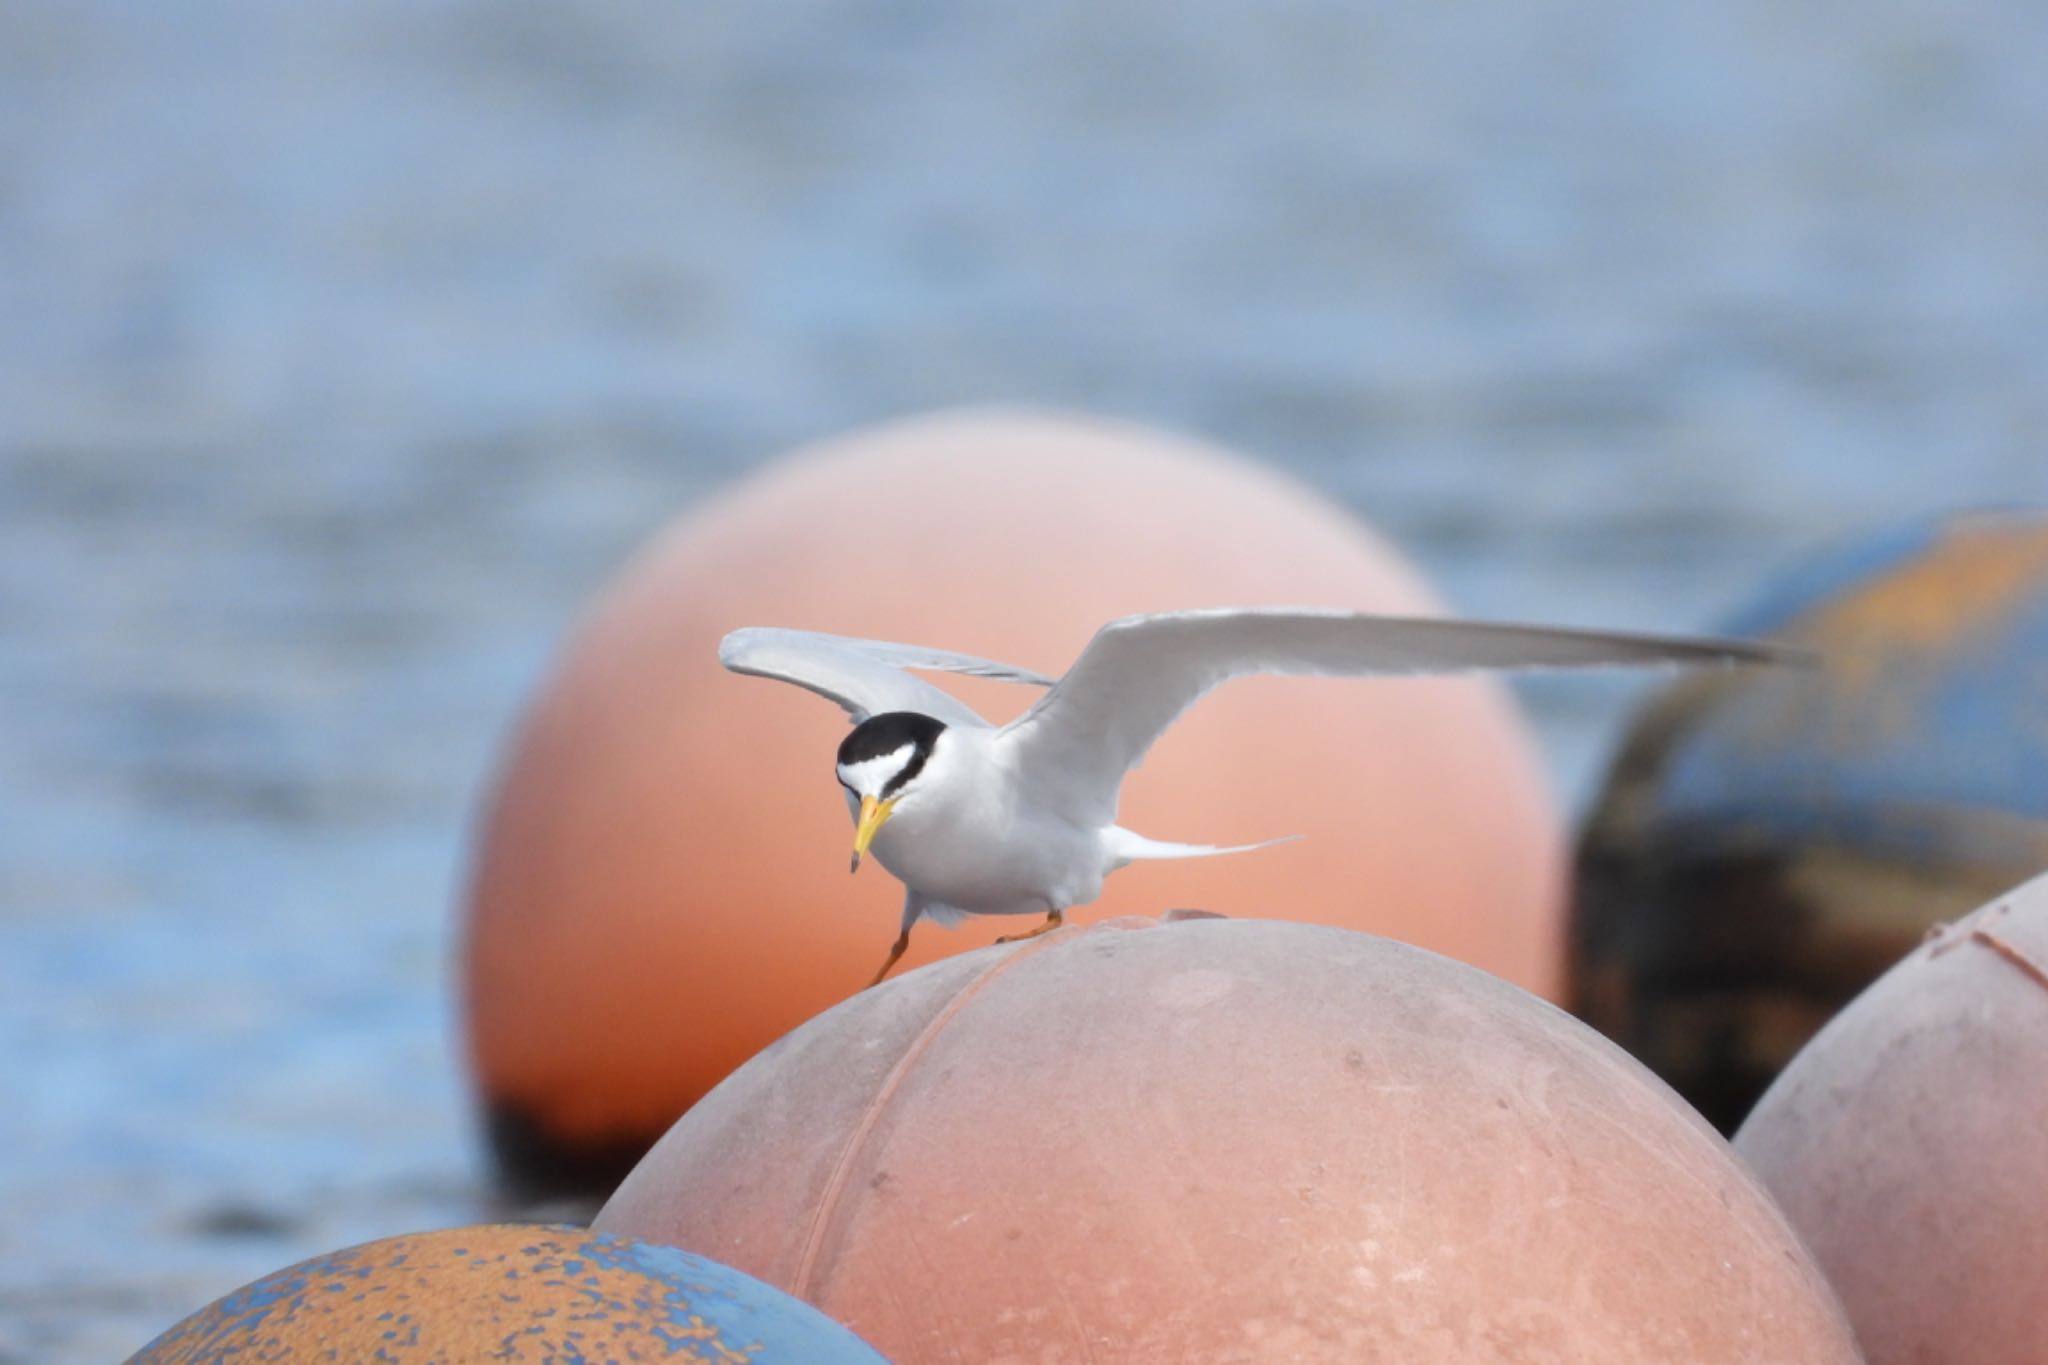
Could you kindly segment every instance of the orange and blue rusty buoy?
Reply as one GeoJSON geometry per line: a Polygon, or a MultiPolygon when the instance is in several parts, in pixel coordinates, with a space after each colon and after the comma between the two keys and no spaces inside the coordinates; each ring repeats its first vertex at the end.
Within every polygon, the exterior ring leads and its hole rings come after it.
{"type": "Polygon", "coordinates": [[[1726,1132],[1815,1030],[1934,926],[2048,867],[2048,512],[2011,511],[1923,522],[1862,542],[1783,577],[1725,628],[1804,643],[1822,657],[1815,671],[1766,670],[1684,679],[1652,699],[1633,723],[1580,837],[1572,928],[1573,1008],[1652,1067],[1726,1132]]]}
{"type": "Polygon", "coordinates": [[[394,1237],[322,1255],[267,1275],[186,1318],[142,1349],[128,1365],[203,1365],[233,1361],[307,1362],[340,1360],[389,1362],[494,1361],[594,1365],[604,1362],[714,1362],[718,1365],[886,1365],[884,1359],[823,1313],[730,1267],[674,1248],[570,1227],[487,1225],[394,1237]]]}

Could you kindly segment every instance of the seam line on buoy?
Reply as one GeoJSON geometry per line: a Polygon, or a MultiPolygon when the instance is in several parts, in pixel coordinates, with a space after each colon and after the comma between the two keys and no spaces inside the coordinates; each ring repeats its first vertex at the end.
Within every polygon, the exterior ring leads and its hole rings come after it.
{"type": "Polygon", "coordinates": [[[1047,948],[1065,935],[1056,933],[1012,951],[968,981],[920,1031],[877,1089],[859,1119],[828,1179],[806,1237],[790,1291],[797,1297],[812,1302],[812,1278],[828,1232],[836,1221],[841,1199],[856,1162],[887,1106],[901,1087],[911,1067],[966,1004],[1000,974],[1018,962],[1047,948]]]}
{"type": "Polygon", "coordinates": [[[2016,968],[2037,986],[2048,989],[2048,970],[2034,961],[2015,945],[1987,930],[1979,929],[1971,931],[1970,938],[1984,946],[2016,968]]]}

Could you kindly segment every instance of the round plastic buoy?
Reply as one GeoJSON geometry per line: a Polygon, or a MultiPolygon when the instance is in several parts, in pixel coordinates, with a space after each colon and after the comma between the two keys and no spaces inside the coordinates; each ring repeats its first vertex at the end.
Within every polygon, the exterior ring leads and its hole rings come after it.
{"type": "Polygon", "coordinates": [[[221,1361],[417,1363],[442,1362],[748,1362],[752,1365],[887,1365],[880,1356],[821,1312],[727,1266],[676,1249],[567,1227],[486,1225],[389,1238],[302,1261],[233,1292],[174,1326],[131,1359],[130,1365],[213,1365],[221,1361]]]}
{"type": "Polygon", "coordinates": [[[1939,931],[1829,1022],[1766,1093],[1736,1137],[1736,1148],[1765,1181],[1835,1286],[1871,1365],[2011,1365],[2048,1360],[2048,1316],[2041,1308],[2041,1286],[2048,1277],[2048,878],[2042,878],[1939,931]]]}
{"type": "Polygon", "coordinates": [[[1751,670],[1685,677],[1650,702],[1633,725],[1581,835],[1572,933],[1575,1010],[1645,1061],[1725,1131],[1731,1131],[1763,1089],[1818,1027],[1911,947],[1933,922],[1958,915],[2048,865],[2048,726],[2042,725],[2042,676],[2048,672],[2048,516],[2016,513],[1955,518],[1875,538],[1785,577],[1728,626],[1736,634],[1772,634],[1810,646],[1822,656],[1818,670],[1751,670]]]}
{"type": "MultiPolygon", "coordinates": [[[[1324,604],[1411,614],[1435,612],[1436,601],[1402,559],[1351,517],[1282,476],[1207,448],[1124,425],[995,411],[944,416],[879,429],[801,453],[710,500],[657,540],[596,603],[512,745],[481,833],[466,926],[466,1011],[473,1068],[502,1171],[528,1192],[606,1191],[687,1106],[768,1042],[865,985],[896,935],[902,888],[877,867],[846,875],[850,827],[831,763],[847,723],[835,706],[789,686],[722,671],[717,641],[737,625],[779,625],[930,644],[1060,673],[1104,621],[1132,612],[1211,605],[1324,604]]],[[[1185,906],[1245,915],[1282,904],[1297,918],[1381,931],[1469,961],[1540,993],[1557,993],[1562,979],[1562,834],[1524,722],[1495,682],[1469,679],[1243,680],[1192,709],[1126,784],[1123,823],[1155,838],[1231,844],[1299,833],[1302,841],[1234,857],[1129,867],[1078,918],[1185,906]]],[[[982,920],[952,932],[927,923],[914,933],[906,969],[1028,926],[982,920]]],[[[997,721],[1021,712],[1038,692],[974,679],[940,679],[997,721]]]]}
{"type": "Polygon", "coordinates": [[[797,1030],[736,1073],[676,1124],[602,1210],[596,1226],[714,1254],[818,1305],[901,1362],[1035,1360],[1290,1361],[1847,1362],[1856,1358],[1838,1309],[1779,1213],[1717,1135],[1631,1058],[1565,1013],[1497,979],[1433,954],[1351,930],[1275,922],[1203,919],[1170,924],[1128,919],[950,959],[861,995],[797,1030]]]}

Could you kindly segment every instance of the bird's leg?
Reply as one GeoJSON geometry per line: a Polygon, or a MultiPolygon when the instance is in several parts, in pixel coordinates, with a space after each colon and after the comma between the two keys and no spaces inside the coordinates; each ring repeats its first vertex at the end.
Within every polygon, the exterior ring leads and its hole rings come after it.
{"type": "Polygon", "coordinates": [[[906,926],[897,937],[883,965],[868,984],[868,988],[878,986],[905,953],[909,942],[910,929],[906,926]]]}
{"type": "Polygon", "coordinates": [[[1063,911],[1055,909],[1048,911],[1046,922],[1036,928],[1021,934],[1000,937],[994,942],[1001,944],[1025,941],[1042,935],[1063,926],[1063,911]]]}

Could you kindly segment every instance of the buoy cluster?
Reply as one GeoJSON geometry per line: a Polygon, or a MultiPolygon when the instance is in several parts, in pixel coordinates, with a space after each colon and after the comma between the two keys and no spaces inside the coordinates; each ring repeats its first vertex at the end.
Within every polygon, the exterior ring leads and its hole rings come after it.
{"type": "MultiPolygon", "coordinates": [[[[1522,719],[1504,690],[1472,679],[1237,686],[1195,711],[1125,789],[1128,823],[1176,839],[1308,838],[1264,855],[1128,871],[1064,930],[996,947],[997,926],[921,931],[898,978],[861,990],[896,921],[894,884],[845,875],[846,814],[830,777],[838,718],[718,669],[718,637],[754,623],[917,641],[1058,672],[1102,620],[1134,611],[1272,602],[1440,611],[1421,575],[1353,517],[1256,464],[1157,432],[1059,415],[991,410],[908,421],[796,453],[689,512],[596,600],[508,746],[479,834],[463,929],[463,1022],[495,1179],[515,1196],[603,1200],[591,1228],[500,1224],[391,1238],[282,1269],[182,1321],[135,1358],[156,1365],[217,1360],[1254,1361],[1891,1362],[2048,1360],[2033,1288],[2047,1268],[2048,879],[2011,889],[2048,866],[2048,766],[1996,760],[2048,744],[2048,524],[2015,513],[1914,529],[1792,575],[1726,627],[1809,643],[1821,667],[1682,678],[1643,708],[1585,825],[1569,895],[1567,840],[1522,719]]],[[[959,694],[998,719],[1027,699],[969,678],[959,694]]]]}

